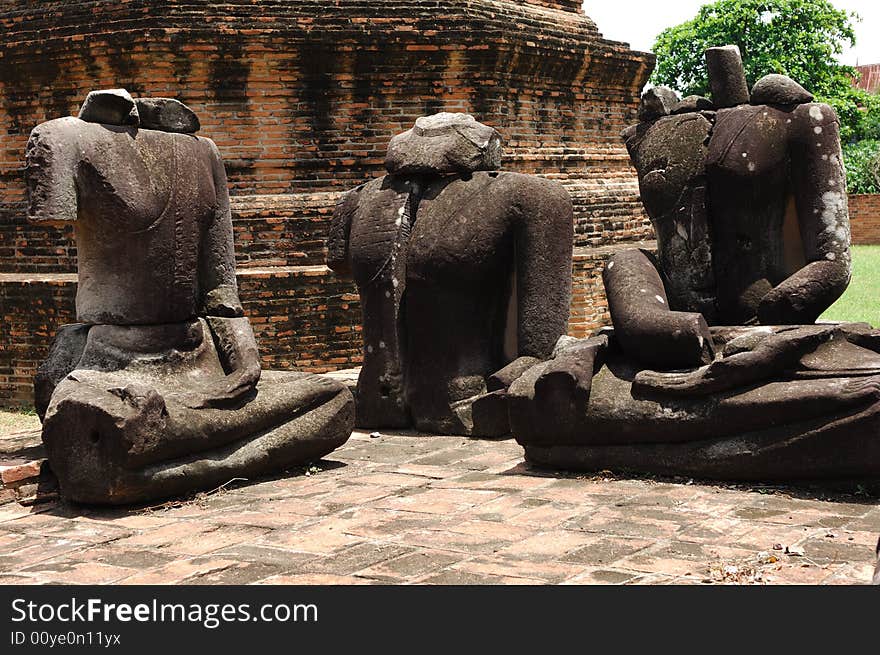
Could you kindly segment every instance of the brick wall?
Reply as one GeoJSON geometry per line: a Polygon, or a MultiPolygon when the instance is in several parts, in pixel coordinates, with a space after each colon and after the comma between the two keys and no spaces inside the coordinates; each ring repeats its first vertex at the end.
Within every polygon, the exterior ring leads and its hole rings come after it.
{"type": "Polygon", "coordinates": [[[856,245],[880,245],[880,194],[851,194],[849,198],[849,206],[852,236],[852,243],[856,245]]]}
{"type": "MultiPolygon", "coordinates": [[[[244,306],[261,347],[264,368],[295,369],[321,372],[359,364],[361,360],[359,301],[355,286],[339,280],[323,266],[310,267],[251,269],[239,272],[238,279],[244,306]]],[[[76,274],[40,275],[0,273],[0,306],[3,310],[2,323],[7,332],[0,341],[0,397],[6,405],[32,405],[32,380],[37,367],[42,362],[57,326],[75,321],[74,302],[76,287],[76,274]]]]}
{"type": "Polygon", "coordinates": [[[24,217],[23,153],[30,130],[41,121],[75,113],[89,89],[123,86],[136,95],[171,95],[189,104],[201,116],[202,134],[216,140],[226,162],[232,198],[237,255],[242,274],[242,298],[257,328],[267,365],[317,368],[357,364],[356,331],[359,310],[328,271],[321,268],[328,219],[339,193],[383,172],[384,151],[391,136],[409,127],[418,116],[442,110],[467,111],[500,130],[506,141],[505,169],[557,178],[571,191],[577,213],[576,242],[580,248],[604,246],[652,237],[638,200],[638,188],[618,133],[634,120],[639,94],[654,64],[653,56],[604,39],[576,0],[338,0],[123,0],[111,3],[94,0],[20,1],[2,3],[0,22],[0,281],[0,316],[11,317],[34,335],[24,342],[12,333],[0,334],[0,379],[7,378],[0,402],[28,394],[26,378],[44,354],[55,325],[70,318],[72,291],[62,277],[77,270],[71,230],[28,225],[24,217]],[[29,293],[44,294],[43,284],[54,292],[42,297],[47,309],[28,323],[29,293]],[[35,276],[44,282],[23,284],[35,276]]]}
{"type": "Polygon", "coordinates": [[[867,65],[855,67],[861,76],[855,85],[871,93],[876,93],[880,92],[880,63],[867,65]]]}
{"type": "MultiPolygon", "coordinates": [[[[323,266],[248,268],[239,270],[238,281],[244,306],[261,347],[261,357],[264,368],[286,370],[294,369],[321,372],[359,365],[362,361],[359,296],[354,285],[341,281],[323,266]]],[[[57,326],[75,321],[74,305],[76,274],[37,275],[0,273],[0,305],[3,309],[2,324],[9,329],[8,339],[0,339],[0,397],[5,405],[28,405],[32,403],[32,379],[47,350],[57,326]]],[[[614,245],[597,248],[577,248],[573,258],[573,294],[568,334],[582,338],[609,321],[601,274],[608,257],[617,249],[614,245]]],[[[637,242],[627,245],[654,249],[654,243],[637,242]]]]}

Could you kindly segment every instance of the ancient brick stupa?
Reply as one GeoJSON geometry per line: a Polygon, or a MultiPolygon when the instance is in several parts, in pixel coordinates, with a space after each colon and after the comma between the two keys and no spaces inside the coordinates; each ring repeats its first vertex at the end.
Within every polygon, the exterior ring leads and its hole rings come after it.
{"type": "Polygon", "coordinates": [[[198,112],[203,134],[216,141],[226,162],[231,185],[241,297],[257,335],[266,368],[335,369],[360,362],[359,309],[354,288],[325,269],[323,249],[330,215],[340,192],[382,172],[389,137],[410,127],[418,116],[442,111],[467,111],[505,136],[505,169],[546,175],[562,181],[572,193],[576,212],[575,289],[570,331],[578,336],[601,320],[603,311],[596,270],[615,243],[652,237],[641,211],[636,182],[618,134],[634,120],[639,95],[653,64],[653,57],[605,39],[580,7],[580,0],[449,0],[440,4],[418,0],[270,0],[257,3],[250,0],[133,0],[113,3],[74,0],[6,3],[0,11],[0,130],[0,321],[0,404],[30,404],[33,373],[58,325],[72,320],[76,267],[70,229],[25,224],[24,150],[30,130],[41,121],[73,114],[91,89],[123,87],[136,95],[177,97],[198,112]]]}

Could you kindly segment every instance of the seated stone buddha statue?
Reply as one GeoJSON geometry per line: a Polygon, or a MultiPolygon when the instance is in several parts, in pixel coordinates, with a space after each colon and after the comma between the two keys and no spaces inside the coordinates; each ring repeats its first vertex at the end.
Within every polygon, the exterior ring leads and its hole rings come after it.
{"type": "Polygon", "coordinates": [[[261,371],[256,341],[238,298],[226,174],[218,149],[211,140],[193,135],[200,127],[196,114],[175,99],[134,99],[124,90],[90,92],[78,116],[52,120],[35,127],[26,150],[31,221],[74,222],[78,259],[77,324],[62,326],[35,381],[36,405],[43,422],[43,441],[64,497],[78,502],[112,504],[136,502],[205,489],[233,479],[273,473],[320,458],[347,441],[354,423],[354,402],[344,386],[312,374],[261,371]]]}
{"type": "Polygon", "coordinates": [[[749,91],[737,47],[722,47],[705,53],[713,99],[690,97],[680,100],[670,88],[653,88],[643,95],[639,123],[622,135],[638,174],[642,199],[657,234],[657,254],[634,249],[617,253],[608,260],[603,276],[613,326],[588,339],[559,342],[551,360],[532,367],[509,387],[512,430],[530,462],[544,466],[585,470],[616,469],[739,480],[877,476],[880,469],[880,333],[866,324],[815,324],[818,317],[844,292],[850,280],[849,218],[837,118],[832,108],[818,102],[794,80],[777,74],[760,79],[749,91]]]}
{"type": "Polygon", "coordinates": [[[567,325],[570,301],[573,210],[567,191],[558,183],[534,176],[500,171],[501,142],[499,133],[466,114],[443,113],[417,119],[413,128],[391,139],[386,161],[387,174],[343,195],[334,215],[328,247],[328,265],[339,274],[354,277],[362,301],[364,357],[356,394],[358,425],[373,428],[398,428],[413,426],[426,432],[491,437],[509,433],[505,389],[520,372],[548,355],[567,325]]]}

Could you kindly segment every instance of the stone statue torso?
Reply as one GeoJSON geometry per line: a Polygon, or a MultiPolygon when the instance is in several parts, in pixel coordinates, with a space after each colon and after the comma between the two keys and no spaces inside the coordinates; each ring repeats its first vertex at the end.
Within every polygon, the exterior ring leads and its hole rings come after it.
{"type": "Polygon", "coordinates": [[[768,106],[741,105],[733,108],[719,110],[709,144],[706,164],[711,208],[715,266],[722,323],[743,324],[755,318],[759,301],[767,292],[804,266],[805,260],[788,180],[792,113],[768,106]]]}
{"type": "Polygon", "coordinates": [[[79,280],[76,302],[78,320],[85,323],[125,325],[173,323],[191,319],[197,314],[200,243],[204,227],[217,211],[216,191],[213,184],[210,143],[196,136],[90,123],[72,117],[40,125],[40,138],[46,141],[68,140],[76,150],[71,162],[76,195],[76,234],[79,280]]]}

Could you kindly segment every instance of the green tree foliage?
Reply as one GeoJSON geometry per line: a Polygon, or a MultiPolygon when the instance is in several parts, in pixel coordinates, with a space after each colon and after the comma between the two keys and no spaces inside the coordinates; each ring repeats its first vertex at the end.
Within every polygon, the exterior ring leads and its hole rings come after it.
{"type": "Polygon", "coordinates": [[[840,64],[836,58],[847,45],[855,45],[853,22],[859,18],[856,14],[837,9],[827,0],[719,0],[701,7],[694,19],[665,30],[658,36],[654,48],[658,61],[651,80],[654,84],[668,85],[684,95],[710,95],[703,53],[708,47],[735,44],[741,49],[747,80],[751,85],[766,74],[778,73],[790,76],[814,94],[818,100],[834,107],[840,120],[842,141],[848,145],[845,149],[845,163],[849,172],[851,190],[857,192],[877,192],[877,172],[877,145],[880,141],[880,97],[853,87],[852,80],[857,74],[854,68],[840,64]]]}
{"type": "Polygon", "coordinates": [[[667,29],[658,36],[654,48],[659,62],[651,80],[656,84],[667,84],[684,94],[708,95],[709,88],[704,61],[704,50],[709,47],[732,44],[738,45],[742,53],[747,79],[751,85],[766,74],[778,73],[790,76],[816,95],[834,98],[850,89],[854,68],[838,64],[834,56],[841,54],[846,44],[855,45],[855,35],[852,23],[855,15],[837,9],[827,0],[719,0],[701,8],[694,19],[667,29]]]}
{"type": "Polygon", "coordinates": [[[847,144],[844,148],[844,157],[847,173],[847,186],[850,193],[880,193],[880,140],[866,139],[855,143],[847,144]]]}

